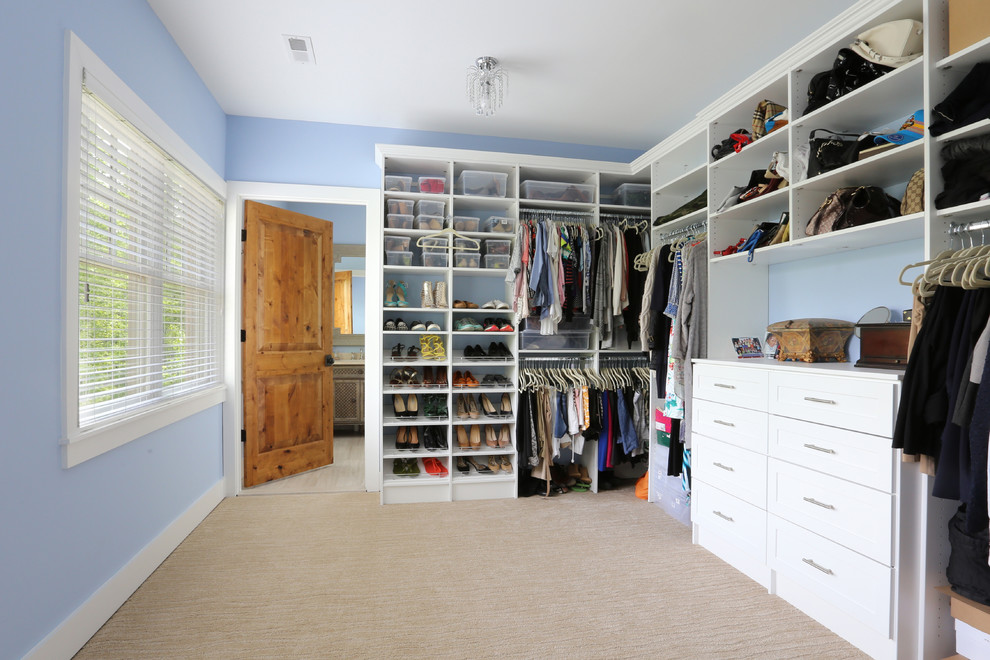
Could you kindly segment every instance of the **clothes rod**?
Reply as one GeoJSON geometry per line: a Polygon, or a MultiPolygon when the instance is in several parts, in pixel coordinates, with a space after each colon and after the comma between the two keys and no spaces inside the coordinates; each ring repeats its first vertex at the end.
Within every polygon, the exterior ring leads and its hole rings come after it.
{"type": "Polygon", "coordinates": [[[598,215],[601,218],[635,219],[648,219],[651,215],[648,213],[618,213],[602,212],[598,215]]]}
{"type": "Polygon", "coordinates": [[[946,229],[946,233],[952,235],[972,231],[976,231],[990,228],[990,220],[981,220],[963,224],[950,223],[946,229]]]}
{"type": "Polygon", "coordinates": [[[591,217],[595,214],[591,212],[581,211],[575,211],[552,209],[520,209],[520,215],[548,215],[552,216],[556,215],[569,216],[584,216],[591,217]]]}
{"type": "Polygon", "coordinates": [[[661,242],[668,238],[682,234],[694,232],[703,229],[707,226],[707,221],[701,221],[678,229],[669,231],[661,234],[656,239],[661,242]]]}

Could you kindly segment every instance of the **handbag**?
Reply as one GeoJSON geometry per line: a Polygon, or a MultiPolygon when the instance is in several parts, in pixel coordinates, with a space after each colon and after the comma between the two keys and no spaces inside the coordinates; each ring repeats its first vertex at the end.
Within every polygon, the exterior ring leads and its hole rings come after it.
{"type": "Polygon", "coordinates": [[[789,212],[784,212],[778,224],[778,228],[775,232],[773,237],[769,244],[774,245],[780,244],[788,241],[790,237],[789,218],[789,212]]]}
{"type": "Polygon", "coordinates": [[[870,223],[894,217],[899,213],[899,201],[888,195],[882,188],[876,186],[843,187],[830,194],[808,221],[805,232],[807,236],[817,235],[870,223]]]}
{"type": "Polygon", "coordinates": [[[845,166],[856,161],[860,150],[860,134],[839,133],[825,129],[813,129],[809,137],[810,153],[808,165],[808,178],[845,166]],[[819,133],[827,133],[831,137],[815,137],[819,133]]]}
{"type": "Polygon", "coordinates": [[[810,81],[807,94],[808,103],[804,111],[806,115],[838,98],[855,90],[891,71],[894,67],[886,66],[867,60],[850,48],[843,48],[838,51],[831,69],[815,74],[810,81]]]}
{"type": "Polygon", "coordinates": [[[748,131],[744,129],[739,129],[730,135],[730,137],[723,140],[711,150],[711,154],[714,160],[718,160],[733,153],[738,153],[745,145],[750,143],[753,139],[748,131]]]}
{"type": "Polygon", "coordinates": [[[920,169],[914,173],[908,183],[904,194],[900,203],[900,211],[901,215],[908,215],[920,212],[924,210],[925,188],[925,169],[920,169]]]}
{"type": "Polygon", "coordinates": [[[767,126],[768,121],[778,116],[787,109],[786,107],[769,100],[762,100],[758,104],[753,114],[752,123],[752,136],[754,140],[766,135],[769,130],[767,126]]]}

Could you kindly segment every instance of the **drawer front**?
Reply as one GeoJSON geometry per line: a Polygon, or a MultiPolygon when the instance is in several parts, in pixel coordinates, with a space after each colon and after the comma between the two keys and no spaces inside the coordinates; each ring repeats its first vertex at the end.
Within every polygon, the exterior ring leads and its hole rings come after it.
{"type": "Polygon", "coordinates": [[[768,372],[764,370],[703,363],[694,364],[693,379],[693,397],[761,411],[767,411],[768,372]]]}
{"type": "Polygon", "coordinates": [[[715,532],[720,536],[729,540],[741,551],[755,558],[761,563],[766,563],[766,512],[710,485],[696,482],[692,495],[695,499],[693,512],[697,515],[695,521],[704,528],[715,532]]]}
{"type": "Polygon", "coordinates": [[[693,432],[713,438],[760,453],[766,453],[767,445],[768,415],[764,412],[722,404],[696,398],[692,407],[693,423],[693,432]]]}
{"type": "Polygon", "coordinates": [[[891,447],[890,439],[782,417],[769,415],[769,445],[768,454],[773,457],[855,482],[868,487],[892,493],[897,454],[891,447]]]}
{"type": "Polygon", "coordinates": [[[692,450],[692,473],[693,477],[726,492],[762,509],[766,509],[766,490],[767,460],[765,456],[710,438],[696,434],[693,439],[692,450]]]}
{"type": "Polygon", "coordinates": [[[892,565],[893,499],[891,495],[770,458],[768,464],[767,508],[769,512],[821,535],[886,565],[892,565]]]}
{"type": "Polygon", "coordinates": [[[897,381],[878,381],[811,374],[774,372],[770,375],[769,398],[769,411],[774,414],[887,437],[892,437],[896,405],[897,381]]]}
{"type": "Polygon", "coordinates": [[[890,637],[891,600],[893,569],[871,560],[770,514],[767,521],[768,529],[767,553],[769,566],[778,573],[778,579],[786,577],[799,583],[844,612],[885,636],[890,637]]]}

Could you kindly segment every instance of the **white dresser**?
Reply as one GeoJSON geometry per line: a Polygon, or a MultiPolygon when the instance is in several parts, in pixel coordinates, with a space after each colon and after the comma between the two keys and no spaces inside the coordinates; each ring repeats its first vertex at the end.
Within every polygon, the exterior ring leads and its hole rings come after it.
{"type": "Polygon", "coordinates": [[[918,524],[921,478],[915,465],[902,463],[899,450],[890,449],[900,385],[900,372],[856,369],[847,364],[798,365],[771,361],[741,362],[701,360],[694,366],[692,522],[695,541],[876,658],[920,657],[925,582],[920,528],[918,524]]]}

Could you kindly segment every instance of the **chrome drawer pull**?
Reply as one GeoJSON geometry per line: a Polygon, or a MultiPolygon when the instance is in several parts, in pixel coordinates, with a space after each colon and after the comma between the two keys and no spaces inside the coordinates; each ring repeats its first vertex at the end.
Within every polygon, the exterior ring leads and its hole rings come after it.
{"type": "Polygon", "coordinates": [[[814,397],[809,397],[805,396],[804,400],[811,402],[827,404],[832,405],[836,405],[836,401],[832,400],[823,399],[814,397]]]}
{"type": "Polygon", "coordinates": [[[714,466],[722,469],[727,471],[734,472],[734,468],[722,464],[718,462],[716,462],[712,464],[714,465],[714,466]]]}
{"type": "Polygon", "coordinates": [[[717,424],[729,427],[735,427],[735,424],[730,422],[723,421],[723,420],[716,419],[712,421],[717,424]]]}
{"type": "Polygon", "coordinates": [[[805,563],[822,572],[829,575],[834,575],[832,570],[822,566],[818,564],[811,559],[807,558],[803,558],[802,561],[805,563]]]}
{"type": "Polygon", "coordinates": [[[803,500],[807,502],[823,508],[831,510],[835,510],[835,505],[828,504],[818,501],[813,498],[803,497],[803,500]]]}
{"type": "Polygon", "coordinates": [[[734,385],[719,383],[713,383],[714,387],[717,387],[727,389],[736,389],[734,385]]]}
{"type": "Polygon", "coordinates": [[[836,451],[832,449],[820,447],[806,442],[803,446],[810,449],[821,452],[835,455],[836,451]]]}
{"type": "Polygon", "coordinates": [[[729,522],[734,522],[733,518],[726,515],[719,511],[713,510],[713,514],[729,522]]]}

